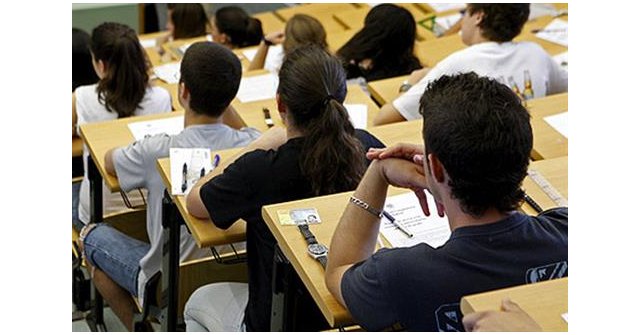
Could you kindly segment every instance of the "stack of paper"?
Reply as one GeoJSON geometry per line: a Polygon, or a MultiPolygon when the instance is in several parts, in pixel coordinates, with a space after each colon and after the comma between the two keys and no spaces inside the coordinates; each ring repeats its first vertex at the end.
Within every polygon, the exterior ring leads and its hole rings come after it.
{"type": "Polygon", "coordinates": [[[367,105],[363,104],[344,104],[344,106],[347,110],[351,122],[356,129],[367,129],[367,122],[368,114],[367,109],[368,111],[367,105]]]}
{"type": "Polygon", "coordinates": [[[170,148],[170,167],[172,191],[172,195],[187,195],[195,183],[202,177],[210,172],[213,168],[211,160],[211,154],[210,149],[202,148],[170,148]]]}
{"type": "Polygon", "coordinates": [[[442,12],[457,9],[463,9],[467,6],[463,3],[428,3],[428,4],[431,8],[437,12],[442,12]]]}
{"type": "Polygon", "coordinates": [[[556,18],[543,29],[536,33],[536,37],[546,40],[550,42],[562,45],[568,48],[568,24],[566,21],[556,18]]]}
{"type": "Polygon", "coordinates": [[[133,136],[137,141],[153,135],[164,133],[168,135],[174,135],[180,133],[184,127],[184,116],[177,116],[179,117],[174,117],[148,121],[144,121],[129,123],[128,126],[133,136]]]}
{"type": "Polygon", "coordinates": [[[143,47],[144,48],[148,48],[157,46],[156,45],[156,39],[142,39],[141,38],[140,43],[143,47]]]}
{"type": "Polygon", "coordinates": [[[544,118],[545,121],[557,131],[561,134],[568,139],[568,112],[561,113],[545,117],[544,118]]]}
{"type": "Polygon", "coordinates": [[[266,100],[275,98],[276,92],[278,85],[278,77],[271,73],[267,74],[247,77],[242,77],[239,90],[236,97],[243,103],[262,100],[266,100]]]}
{"type": "Polygon", "coordinates": [[[382,220],[380,231],[382,234],[393,247],[409,247],[421,243],[425,243],[435,248],[444,244],[449,238],[451,234],[447,217],[439,217],[435,208],[435,203],[431,195],[425,192],[430,205],[431,213],[429,217],[425,216],[423,212],[416,196],[412,191],[404,194],[388,197],[385,204],[384,209],[395,218],[397,223],[405,228],[404,229],[413,234],[413,237],[409,237],[401,231],[385,217],[382,220]]]}
{"type": "Polygon", "coordinates": [[[180,62],[175,62],[173,63],[169,63],[162,65],[154,67],[153,70],[156,76],[162,80],[169,84],[178,84],[180,77],[180,62]]]}

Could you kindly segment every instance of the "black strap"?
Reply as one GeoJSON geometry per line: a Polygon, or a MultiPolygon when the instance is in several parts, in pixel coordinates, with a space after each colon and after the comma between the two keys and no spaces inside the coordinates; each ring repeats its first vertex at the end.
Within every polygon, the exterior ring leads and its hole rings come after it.
{"type": "Polygon", "coordinates": [[[323,269],[326,269],[327,261],[327,256],[320,256],[315,259],[322,265],[323,269]]]}

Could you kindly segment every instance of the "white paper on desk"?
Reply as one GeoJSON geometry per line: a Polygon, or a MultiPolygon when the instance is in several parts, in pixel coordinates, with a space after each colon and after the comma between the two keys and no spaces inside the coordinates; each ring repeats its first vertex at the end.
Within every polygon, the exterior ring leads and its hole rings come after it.
{"type": "Polygon", "coordinates": [[[440,27],[442,29],[442,33],[443,33],[448,30],[463,17],[460,13],[455,13],[455,14],[444,16],[440,16],[436,17],[435,21],[436,25],[440,27]]]}
{"type": "Polygon", "coordinates": [[[567,323],[569,322],[568,317],[568,313],[565,313],[561,315],[562,317],[565,321],[567,323]]]}
{"type": "Polygon", "coordinates": [[[239,100],[243,103],[262,100],[274,99],[275,97],[278,84],[278,77],[271,73],[267,74],[247,77],[243,77],[241,80],[240,87],[237,96],[239,100]]]}
{"type": "Polygon", "coordinates": [[[567,71],[568,71],[568,51],[565,52],[552,57],[553,59],[559,66],[567,71]]]}
{"type": "Polygon", "coordinates": [[[534,36],[548,41],[554,43],[568,47],[568,24],[566,21],[556,18],[543,29],[534,36]]]}
{"type": "MultiPolygon", "coordinates": [[[[272,73],[277,75],[278,72],[283,62],[284,54],[282,45],[273,45],[275,46],[270,46],[265,61],[264,65],[264,69],[272,73]]],[[[257,48],[242,51],[242,54],[251,62],[255,56],[257,52],[257,48]]]]}
{"type": "Polygon", "coordinates": [[[427,3],[431,8],[437,12],[442,12],[450,10],[459,9],[463,9],[466,7],[465,3],[427,3]]]}
{"type": "Polygon", "coordinates": [[[568,122],[568,112],[561,113],[545,117],[544,118],[545,121],[557,131],[561,133],[565,137],[568,139],[568,133],[569,129],[568,122]]]}
{"type": "Polygon", "coordinates": [[[350,120],[355,129],[362,129],[366,130],[367,126],[368,110],[367,105],[363,104],[344,104],[344,106],[347,110],[350,120]]]}
{"type": "Polygon", "coordinates": [[[553,4],[549,3],[531,3],[530,6],[530,13],[528,19],[528,20],[532,20],[539,17],[544,16],[554,16],[558,14],[558,12],[553,4]]]}
{"type": "Polygon", "coordinates": [[[148,48],[155,47],[156,45],[156,39],[141,39],[140,42],[143,48],[148,48]]]}
{"type": "Polygon", "coordinates": [[[179,53],[180,51],[181,55],[183,55],[185,54],[187,49],[191,46],[191,43],[186,43],[188,44],[184,44],[178,47],[179,53]]]}
{"type": "Polygon", "coordinates": [[[153,69],[155,75],[160,79],[164,81],[169,84],[178,84],[180,77],[180,62],[175,62],[157,66],[156,65],[153,69]]]}
{"type": "Polygon", "coordinates": [[[425,243],[435,248],[444,244],[449,238],[451,234],[447,217],[439,217],[435,208],[435,203],[432,196],[426,193],[432,213],[429,217],[425,216],[416,196],[412,191],[401,195],[387,197],[384,209],[395,218],[397,222],[415,236],[409,238],[387,219],[383,217],[380,231],[383,235],[393,247],[409,247],[421,243],[425,243]]]}
{"type": "Polygon", "coordinates": [[[170,148],[170,172],[172,189],[171,191],[172,195],[186,195],[200,178],[208,173],[213,169],[211,159],[211,153],[210,149],[204,148],[170,148]],[[185,171],[185,163],[186,165],[186,174],[182,172],[185,171]]]}
{"type": "Polygon", "coordinates": [[[135,122],[128,124],[129,129],[136,141],[158,134],[164,133],[168,135],[175,135],[181,132],[184,128],[184,116],[177,116],[179,117],[174,117],[155,120],[135,122]]]}

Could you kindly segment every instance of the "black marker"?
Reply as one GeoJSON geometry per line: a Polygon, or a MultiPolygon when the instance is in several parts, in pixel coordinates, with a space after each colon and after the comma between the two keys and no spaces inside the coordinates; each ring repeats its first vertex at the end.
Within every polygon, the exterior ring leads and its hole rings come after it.
{"type": "Polygon", "coordinates": [[[181,189],[183,193],[186,191],[187,187],[187,164],[186,161],[183,165],[182,174],[183,179],[181,189]]]}
{"type": "Polygon", "coordinates": [[[524,195],[524,199],[526,203],[530,205],[537,213],[541,213],[543,210],[540,205],[535,202],[535,200],[525,193],[524,195]]]}
{"type": "Polygon", "coordinates": [[[204,166],[201,170],[200,175],[201,178],[205,176],[205,170],[204,166]]]}
{"type": "Polygon", "coordinates": [[[265,120],[266,125],[270,128],[274,126],[274,123],[271,117],[269,109],[265,107],[262,108],[265,120]]]}

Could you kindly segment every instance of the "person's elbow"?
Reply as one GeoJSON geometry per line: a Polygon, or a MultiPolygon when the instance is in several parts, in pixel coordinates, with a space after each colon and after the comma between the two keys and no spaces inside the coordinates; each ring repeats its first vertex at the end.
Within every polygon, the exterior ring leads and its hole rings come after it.
{"type": "Polygon", "coordinates": [[[105,162],[105,170],[108,174],[113,176],[117,176],[117,175],[114,163],[114,156],[115,148],[114,148],[112,149],[111,149],[106,153],[104,158],[105,162]]]}
{"type": "Polygon", "coordinates": [[[374,126],[378,126],[393,123],[407,121],[393,105],[392,103],[387,103],[380,109],[373,121],[374,126]]]}
{"type": "Polygon", "coordinates": [[[186,198],[186,207],[189,214],[197,218],[204,219],[210,219],[209,214],[204,205],[200,196],[200,187],[196,185],[192,189],[189,193],[186,198]]]}
{"type": "Polygon", "coordinates": [[[344,273],[348,267],[331,267],[329,263],[325,272],[325,283],[329,291],[336,299],[341,305],[347,307],[342,296],[341,287],[341,283],[344,273]]]}

